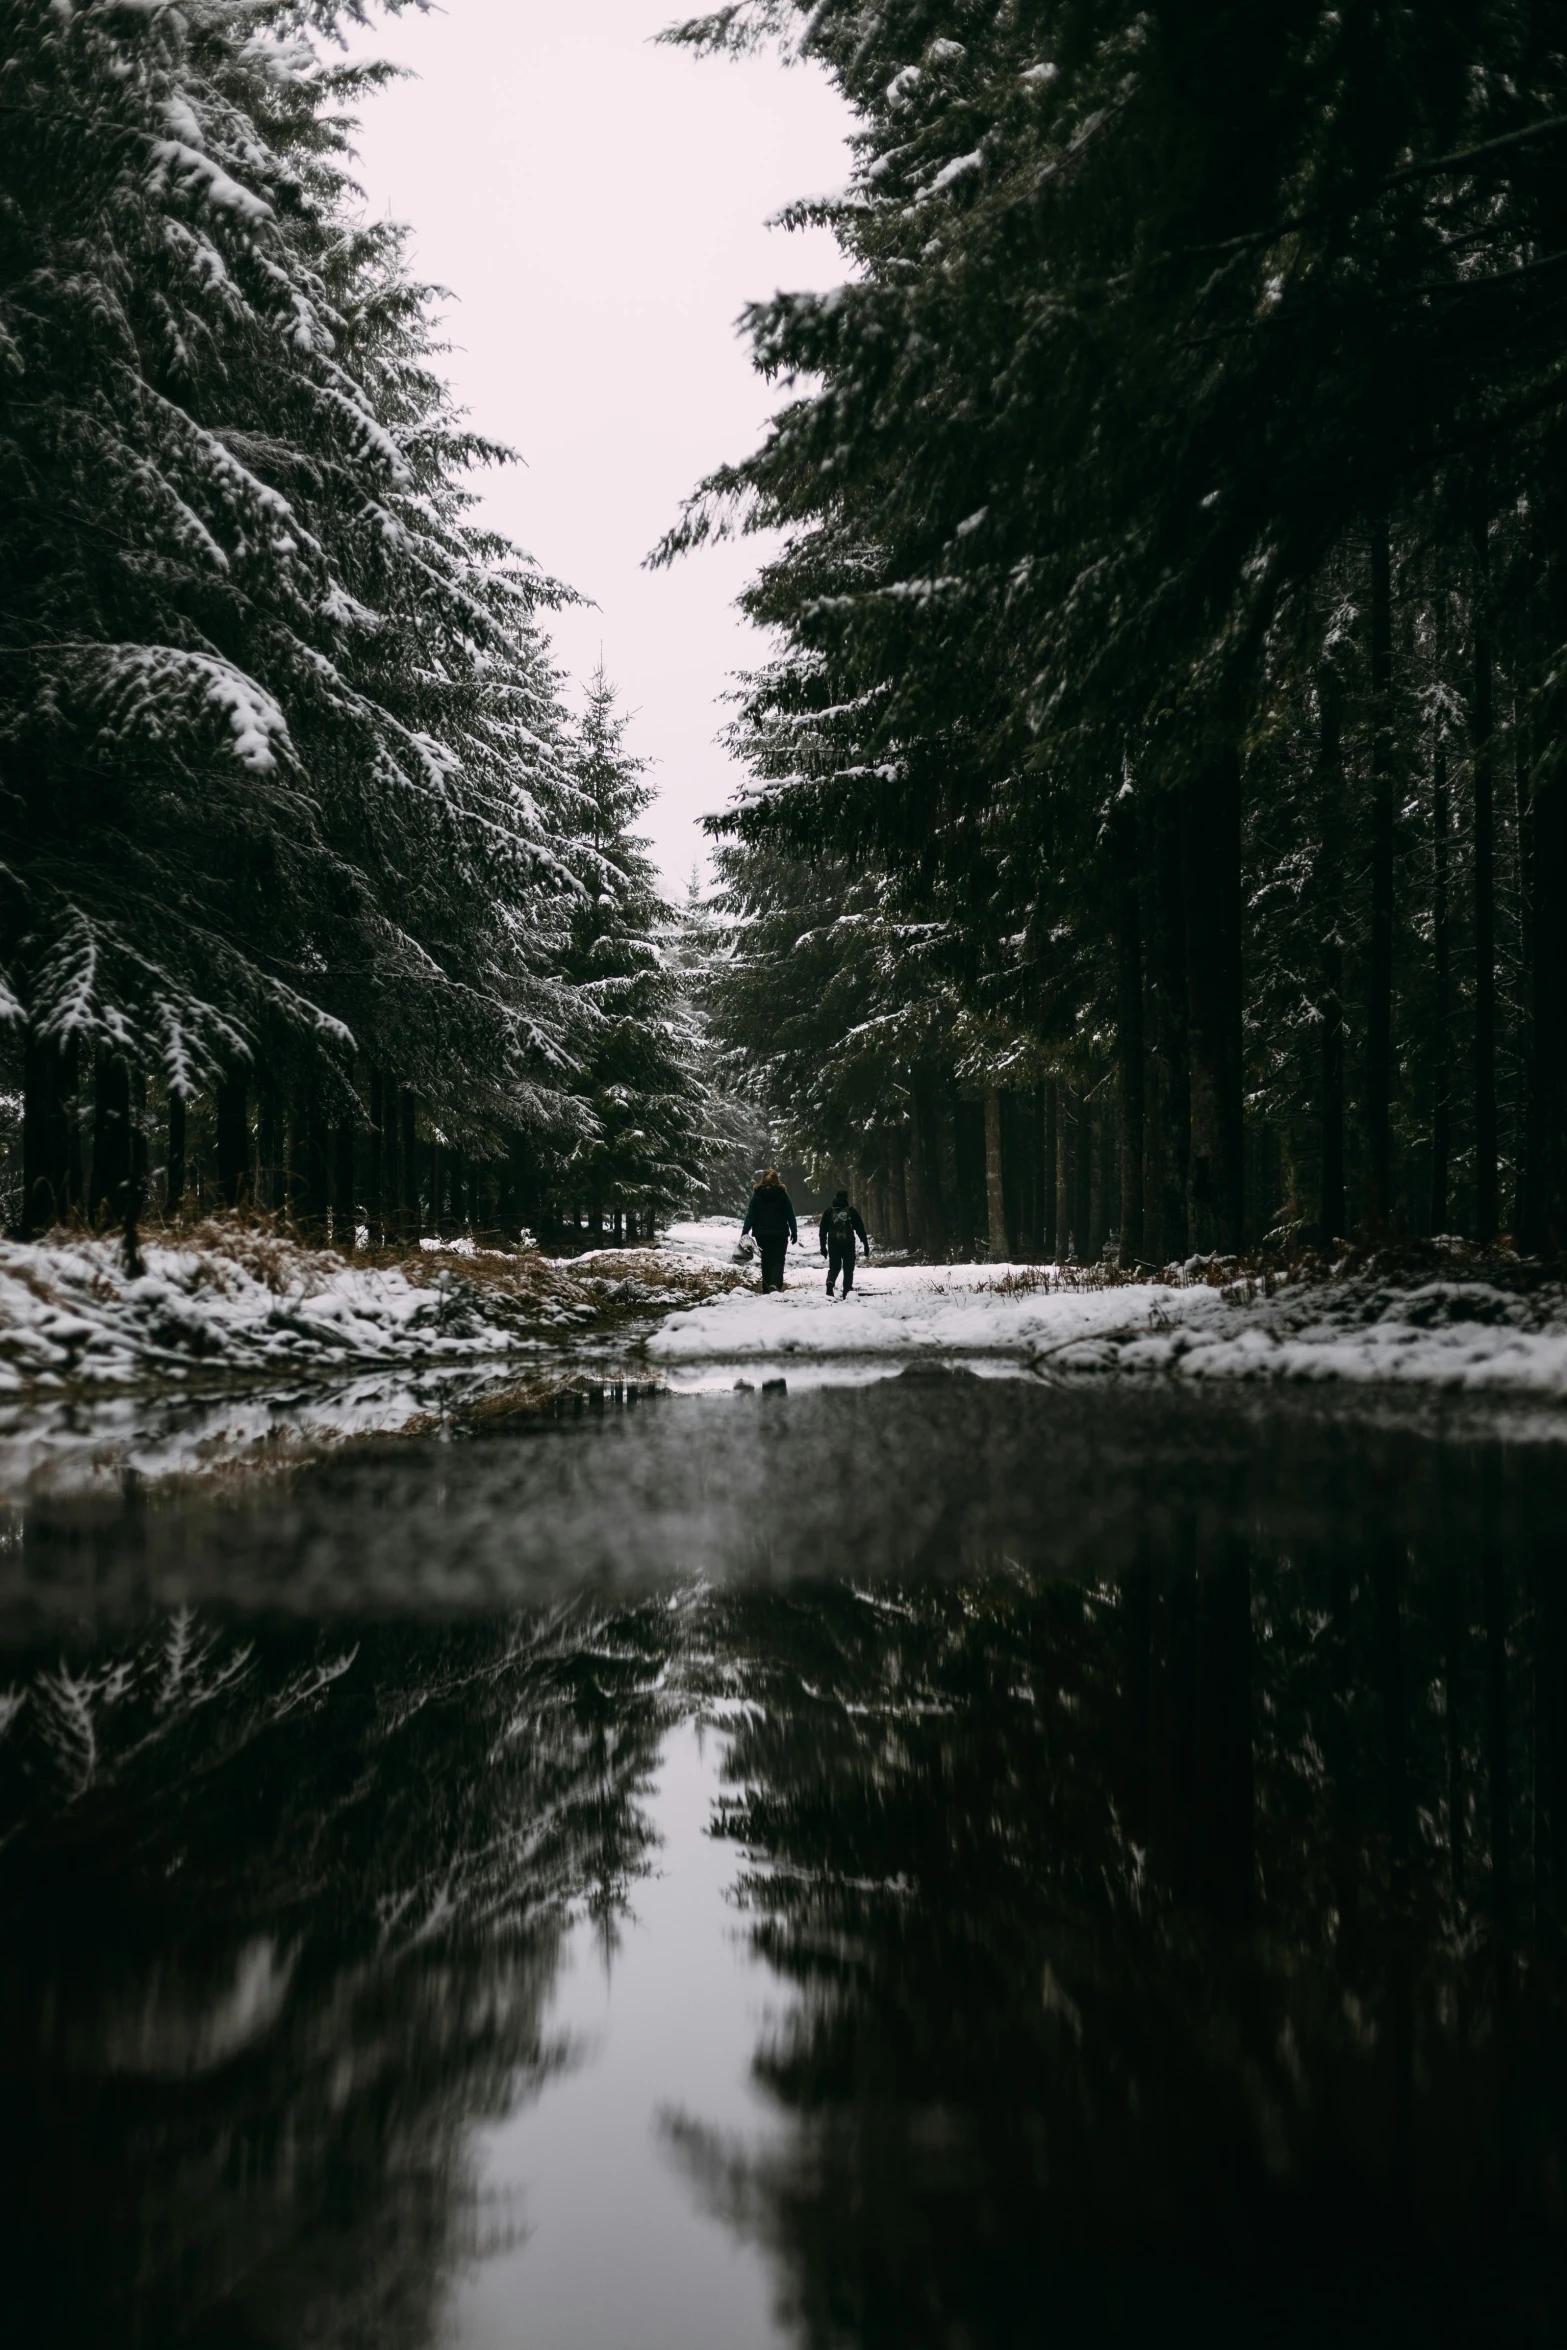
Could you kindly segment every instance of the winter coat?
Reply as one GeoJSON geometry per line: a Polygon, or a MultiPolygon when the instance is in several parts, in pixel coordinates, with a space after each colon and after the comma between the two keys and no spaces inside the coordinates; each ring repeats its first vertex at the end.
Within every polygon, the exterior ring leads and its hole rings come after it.
{"type": "Polygon", "coordinates": [[[869,1256],[869,1243],[866,1228],[858,1210],[849,1204],[841,1208],[834,1205],[827,1208],[821,1218],[819,1232],[821,1252],[827,1254],[830,1243],[846,1248],[852,1257],[856,1234],[863,1253],[869,1256]]]}
{"type": "Polygon", "coordinates": [[[797,1244],[798,1236],[795,1214],[787,1191],[780,1186],[759,1186],[752,1194],[741,1235],[753,1233],[759,1241],[786,1237],[797,1244]]]}

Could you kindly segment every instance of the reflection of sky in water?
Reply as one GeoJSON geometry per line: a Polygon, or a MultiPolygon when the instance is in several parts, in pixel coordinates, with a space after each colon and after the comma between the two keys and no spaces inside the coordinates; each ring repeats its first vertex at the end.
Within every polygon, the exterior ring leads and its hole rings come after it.
{"type": "Polygon", "coordinates": [[[527,2240],[468,2271],[452,2297],[446,2341],[457,2350],[595,2350],[622,2343],[643,2350],[745,2350],[790,2339],[774,2319],[769,2264],[762,2252],[701,2211],[688,2174],[671,2156],[662,2122],[673,2111],[752,2144],[770,2128],[768,2106],[750,2079],[751,2060],[776,1980],[750,1952],[742,1918],[725,1896],[741,1862],[735,1846],[706,1834],[717,1787],[721,1741],[687,1722],[668,1737],[649,1813],[663,1840],[654,1876],[637,1884],[606,1974],[602,1936],[589,1918],[577,1924],[545,2018],[545,2034],[577,2042],[583,2058],[516,2116],[482,2134],[474,2163],[482,2192],[519,2209],[527,2240]]]}

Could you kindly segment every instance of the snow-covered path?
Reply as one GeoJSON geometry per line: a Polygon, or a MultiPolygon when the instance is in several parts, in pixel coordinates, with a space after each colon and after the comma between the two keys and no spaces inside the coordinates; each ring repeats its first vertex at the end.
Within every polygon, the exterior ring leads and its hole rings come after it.
{"type": "MultiPolygon", "coordinates": [[[[1045,1268],[866,1264],[849,1301],[827,1299],[821,1259],[810,1245],[789,1252],[785,1292],[763,1297],[754,1285],[667,1319],[648,1341],[648,1353],[680,1385],[717,1385],[772,1362],[789,1367],[789,1376],[878,1377],[919,1359],[964,1360],[976,1368],[1173,1373],[1184,1378],[1378,1382],[1567,1399],[1567,1302],[1559,1288],[1522,1297],[1473,1279],[1432,1281],[1411,1289],[1364,1276],[1335,1285],[1281,1289],[1272,1299],[1235,1289],[1150,1283],[1047,1290],[1045,1268]]],[[[673,1228],[668,1245],[714,1264],[731,1260],[740,1221],[715,1219],[673,1228]]]]}

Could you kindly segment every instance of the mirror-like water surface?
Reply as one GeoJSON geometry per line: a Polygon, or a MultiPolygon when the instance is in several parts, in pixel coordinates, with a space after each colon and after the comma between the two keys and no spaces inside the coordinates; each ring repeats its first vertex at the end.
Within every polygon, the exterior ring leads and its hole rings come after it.
{"type": "Polygon", "coordinates": [[[1560,2336],[1567,2120],[1567,1450],[1549,1421],[927,1375],[805,1395],[532,1394],[468,1420],[219,1493],[125,1485],[19,1506],[1,1559],[0,2258],[28,2342],[484,2345],[1002,2345],[1088,2341],[1552,2341],[1560,2336]]]}

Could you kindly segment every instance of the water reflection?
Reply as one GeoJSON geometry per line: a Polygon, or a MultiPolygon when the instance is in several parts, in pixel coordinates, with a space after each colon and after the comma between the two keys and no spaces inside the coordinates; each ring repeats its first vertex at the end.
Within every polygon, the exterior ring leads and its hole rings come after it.
{"type": "Polygon", "coordinates": [[[8,2303],[29,2313],[37,2341],[427,2343],[452,2261],[512,2229],[515,2215],[476,2200],[466,2169],[471,2126],[536,2091],[571,2054],[539,2029],[568,1903],[586,1901],[608,1918],[647,1858],[642,1796],[664,1718],[656,1661],[633,1618],[609,1628],[580,1610],[566,1620],[416,1634],[367,1629],[354,1644],[263,1632],[239,1644],[178,1617],[137,1649],[33,1672],[5,1739],[0,1912],[4,2170],[0,2238],[8,2303]]]}
{"type": "Polygon", "coordinates": [[[1227,1537],[1208,1549],[1186,1528],[1168,1554],[1110,1584],[1071,1587],[1018,1574],[951,1586],[728,1600],[723,1645],[743,1705],[722,1826],[749,1857],[742,1888],[756,1941],[798,1997],[756,2064],[798,2129],[761,2160],[688,2118],[674,2141],[707,2205],[781,2261],[804,2341],[887,2345],[1141,2339],[1151,2330],[1266,2339],[1557,2339],[1567,2078],[1561,1971],[1567,1698],[1561,1545],[1545,1538],[1519,1558],[1494,1543],[1256,1552],[1227,1537]]]}
{"type": "MultiPolygon", "coordinates": [[[[669,2257],[650,2166],[591,2157],[657,2133],[669,2181],[769,2278],[747,2322],[826,2350],[1146,2340],[1551,2341],[1561,2333],[1567,2071],[1567,1458],[1560,1447],[1244,1410],[1169,1421],[1039,1415],[1036,1391],[997,1396],[987,1422],[964,1383],[898,1383],[899,1396],[745,1398],[581,1417],[371,1465],[407,1509],[372,1521],[397,1560],[508,1496],[513,1519],[484,1538],[578,1593],[481,1613],[349,1610],[157,1612],[129,1631],[125,1585],[70,1639],[14,1636],[0,1761],[0,2261],[39,2342],[444,2343],[465,2310],[489,2343],[547,2345],[576,2306],[629,2308],[646,2342],[691,2338],[691,2269],[669,2257]],[[718,2010],[691,1992],[713,1963],[715,1852],[771,2002],[749,2061],[770,2118],[713,2085],[718,2010]],[[620,2057],[600,2069],[557,1998],[564,1950],[651,1936],[637,1995],[608,2010],[620,2057]],[[721,1782],[666,1776],[670,1842],[658,1846],[650,1789],[675,1724],[721,1731],[721,1782]],[[571,2259],[526,2242],[571,2180],[571,2258],[619,2265],[616,2294],[573,2297],[571,2259]],[[557,2183],[534,2213],[494,2148],[526,2111],[527,2175],[557,2183]],[[649,1501],[651,1546],[607,1554],[617,1478],[621,1519],[649,1501]]],[[[350,1554],[345,1507],[368,1486],[342,1469],[289,1501],[291,1529],[350,1554]]]]}

